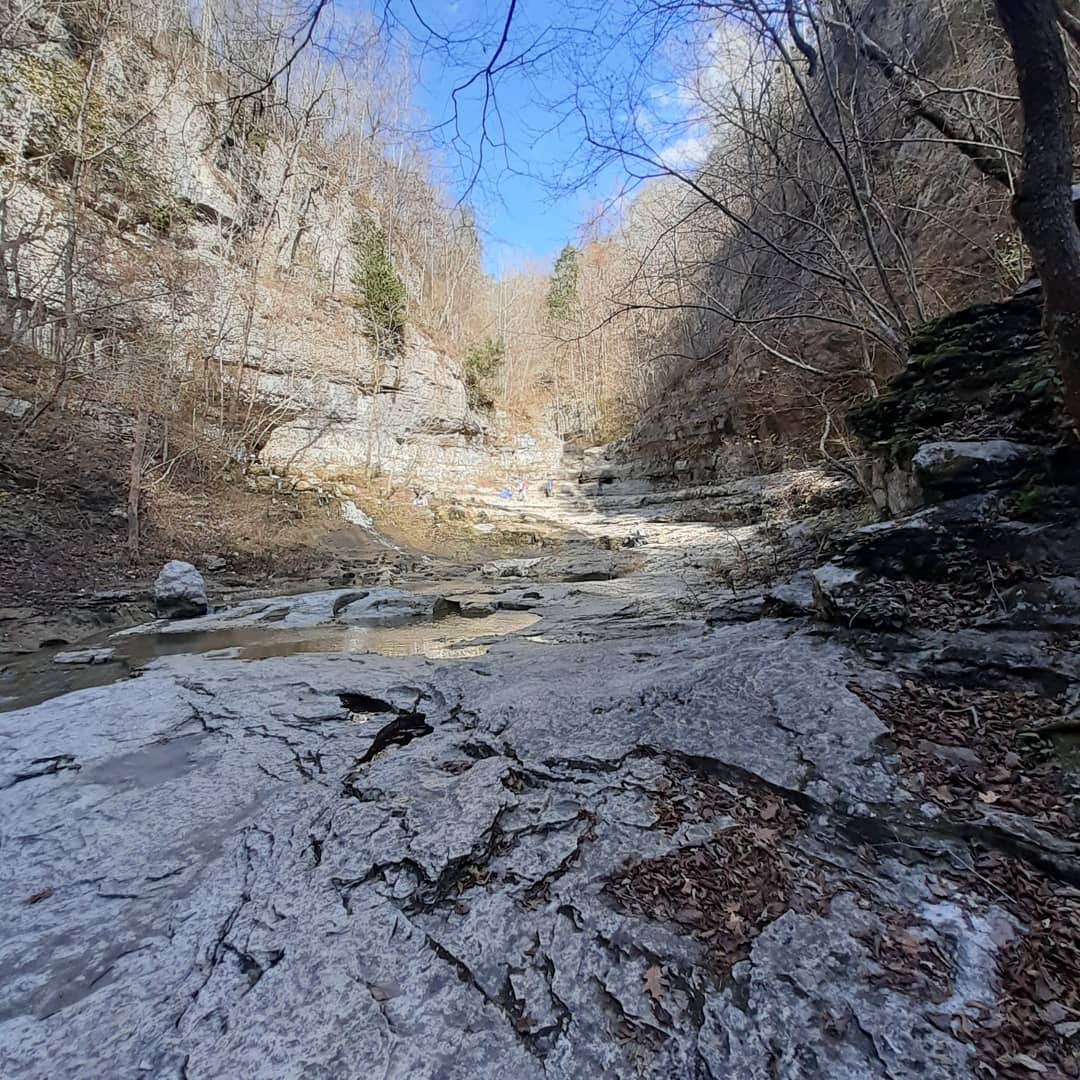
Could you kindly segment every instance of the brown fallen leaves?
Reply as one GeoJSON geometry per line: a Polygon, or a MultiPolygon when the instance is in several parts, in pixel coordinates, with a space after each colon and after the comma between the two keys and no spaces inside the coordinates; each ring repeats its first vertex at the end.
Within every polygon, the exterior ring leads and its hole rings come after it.
{"type": "Polygon", "coordinates": [[[1080,889],[1057,881],[1024,862],[995,853],[976,851],[972,877],[965,885],[997,903],[1004,903],[1022,922],[1026,931],[1005,947],[999,957],[1000,997],[997,1009],[983,1017],[972,1037],[985,1076],[1055,1080],[1080,1078],[1080,889]]]}
{"type": "Polygon", "coordinates": [[[654,964],[647,969],[643,978],[643,990],[657,1002],[662,998],[665,990],[665,985],[663,977],[663,970],[660,965],[654,964]]]}
{"type": "MultiPolygon", "coordinates": [[[[1069,839],[1080,839],[1080,831],[1061,764],[1049,742],[1036,731],[1061,719],[1064,707],[1059,699],[1016,690],[975,689],[906,681],[897,692],[874,696],[853,687],[890,727],[906,782],[923,797],[934,800],[951,819],[972,820],[988,805],[1032,818],[1043,828],[1069,839]]],[[[973,843],[971,871],[954,874],[954,895],[972,894],[1008,909],[1025,929],[998,954],[999,994],[995,1007],[984,1007],[975,1018],[940,1016],[944,1028],[975,1047],[978,1075],[990,1078],[1070,1080],[1080,1077],[1080,891],[1021,860],[973,843]]],[[[899,936],[883,949],[882,967],[901,980],[931,976],[924,963],[934,959],[921,955],[905,965],[906,938],[899,936]]],[[[926,996],[936,1001],[932,982],[926,996]]]]}
{"type": "Polygon", "coordinates": [[[878,577],[864,582],[860,588],[860,609],[854,618],[857,623],[882,627],[922,626],[947,631],[960,629],[988,616],[1000,616],[1004,609],[1003,592],[1045,569],[1054,570],[1041,564],[1029,565],[1007,561],[989,562],[977,551],[957,540],[961,547],[950,557],[948,568],[933,579],[878,577]]]}
{"type": "Polygon", "coordinates": [[[1024,691],[967,688],[906,680],[899,690],[877,695],[852,687],[890,728],[906,781],[917,793],[934,801],[953,818],[969,820],[980,816],[980,807],[989,806],[1030,817],[1043,828],[1069,839],[1080,839],[1080,824],[1073,815],[1060,762],[1049,741],[1032,731],[1062,719],[1062,700],[1024,691]]]}
{"type": "MultiPolygon", "coordinates": [[[[801,809],[762,785],[726,783],[715,777],[702,775],[679,763],[670,763],[670,787],[655,804],[662,828],[672,833],[683,820],[704,821],[729,818],[735,822],[730,828],[721,819],[713,837],[703,844],[679,849],[659,858],[627,862],[606,889],[624,911],[679,924],[704,943],[719,975],[748,955],[750,945],[759,932],[791,906],[804,910],[823,905],[831,894],[818,870],[789,843],[805,822],[801,809]]],[[[651,986],[661,989],[658,971],[651,986]]]]}
{"type": "Polygon", "coordinates": [[[804,816],[799,808],[758,781],[740,777],[726,782],[718,776],[697,771],[688,762],[672,757],[666,764],[666,787],[653,803],[659,829],[671,835],[682,822],[714,821],[727,816],[745,824],[764,822],[775,828],[785,837],[793,836],[804,825],[804,816]]]}
{"type": "Polygon", "coordinates": [[[939,1004],[951,996],[953,963],[930,935],[924,933],[919,925],[911,921],[911,916],[896,910],[882,912],[882,928],[880,932],[869,931],[860,937],[881,970],[869,980],[875,984],[897,990],[919,1000],[939,1004]]]}

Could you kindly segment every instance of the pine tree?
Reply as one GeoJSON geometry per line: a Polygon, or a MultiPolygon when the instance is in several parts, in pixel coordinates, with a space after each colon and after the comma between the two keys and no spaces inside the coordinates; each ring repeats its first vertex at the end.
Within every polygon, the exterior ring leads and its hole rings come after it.
{"type": "Polygon", "coordinates": [[[374,325],[378,333],[399,341],[404,333],[407,310],[407,294],[404,284],[393,267],[385,235],[382,230],[366,219],[357,217],[352,226],[351,239],[355,255],[352,282],[355,289],[357,305],[374,325]]]}
{"type": "Polygon", "coordinates": [[[548,315],[555,322],[561,322],[568,319],[576,306],[578,297],[578,252],[574,246],[567,244],[562,250],[556,260],[550,280],[546,301],[548,315]]]}

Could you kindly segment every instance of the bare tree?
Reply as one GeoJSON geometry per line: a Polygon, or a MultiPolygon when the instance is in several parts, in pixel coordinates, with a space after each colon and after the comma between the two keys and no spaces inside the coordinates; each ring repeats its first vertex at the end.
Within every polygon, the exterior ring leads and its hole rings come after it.
{"type": "Polygon", "coordinates": [[[1072,196],[1073,170],[1072,130],[1074,118],[1068,65],[1058,26],[1059,19],[1071,14],[1054,0],[996,0],[999,17],[1012,46],[1024,119],[1022,178],[1014,200],[1014,212],[1042,279],[1045,302],[1045,325],[1063,381],[1067,403],[1073,416],[1080,422],[1080,238],[1072,196]]]}

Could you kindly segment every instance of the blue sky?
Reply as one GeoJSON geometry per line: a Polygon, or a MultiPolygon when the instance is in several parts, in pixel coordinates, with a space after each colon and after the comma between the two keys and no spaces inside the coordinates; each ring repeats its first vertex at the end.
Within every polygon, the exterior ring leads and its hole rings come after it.
{"type": "Polygon", "coordinates": [[[575,101],[592,106],[616,103],[609,117],[611,128],[624,127],[631,116],[662,145],[683,145],[695,124],[672,90],[673,73],[666,50],[655,50],[647,66],[635,61],[655,33],[655,21],[627,26],[634,0],[519,0],[500,62],[527,53],[529,60],[496,74],[487,123],[491,142],[481,140],[482,78],[458,94],[456,122],[452,91],[483,70],[496,50],[506,19],[509,0],[390,0],[396,39],[407,43],[420,72],[413,102],[433,126],[447,188],[455,199],[464,195],[475,209],[484,240],[486,271],[497,275],[529,259],[549,264],[564,244],[577,238],[581,225],[617,199],[628,183],[625,168],[611,155],[595,156],[582,147],[584,130],[575,101]]]}

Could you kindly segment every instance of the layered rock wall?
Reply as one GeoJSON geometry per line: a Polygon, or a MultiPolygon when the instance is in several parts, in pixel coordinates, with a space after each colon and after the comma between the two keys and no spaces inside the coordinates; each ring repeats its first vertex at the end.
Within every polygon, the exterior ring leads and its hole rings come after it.
{"type": "MultiPolygon", "coordinates": [[[[148,404],[154,416],[199,415],[202,434],[220,456],[261,463],[279,472],[330,478],[363,474],[453,484],[504,471],[536,478],[558,468],[560,441],[537,420],[529,431],[506,416],[470,410],[461,362],[412,325],[401,342],[378,344],[354,301],[354,223],[376,213],[361,192],[300,141],[280,132],[242,129],[224,114],[178,46],[126,40],[105,43],[85,106],[84,135],[75,128],[87,66],[75,33],[43,10],[41,33],[22,50],[0,53],[0,161],[8,164],[0,237],[0,334],[51,359],[71,353],[69,327],[78,322],[80,341],[63,397],[83,417],[101,417],[102,430],[131,431],[123,417],[148,404]],[[87,154],[80,180],[71,173],[72,160],[87,154]]],[[[3,387],[15,398],[48,394],[51,378],[33,386],[12,376],[3,387]]]]}

